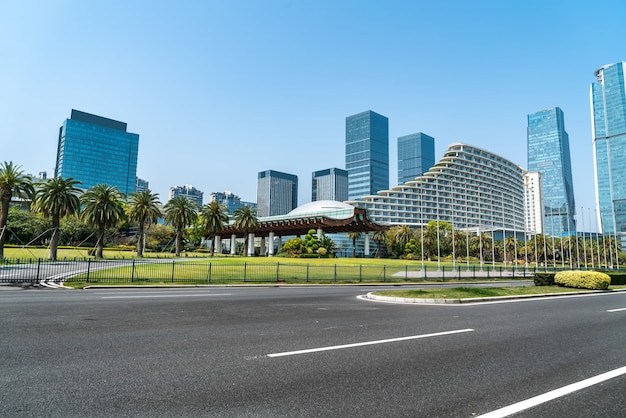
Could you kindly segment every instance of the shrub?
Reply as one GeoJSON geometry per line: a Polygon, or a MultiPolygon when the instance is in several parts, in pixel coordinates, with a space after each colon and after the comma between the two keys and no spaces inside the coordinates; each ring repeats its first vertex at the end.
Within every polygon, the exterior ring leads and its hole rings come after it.
{"type": "Polygon", "coordinates": [[[554,278],[555,284],[566,287],[589,289],[607,289],[611,282],[611,277],[604,273],[592,271],[564,271],[556,274],[554,278]]]}
{"type": "Polygon", "coordinates": [[[605,273],[609,275],[611,279],[611,284],[614,285],[626,285],[626,274],[624,273],[609,271],[603,271],[603,273],[605,273]]]}
{"type": "Polygon", "coordinates": [[[533,279],[535,286],[553,286],[555,283],[555,273],[541,273],[538,272],[534,273],[533,279]]]}

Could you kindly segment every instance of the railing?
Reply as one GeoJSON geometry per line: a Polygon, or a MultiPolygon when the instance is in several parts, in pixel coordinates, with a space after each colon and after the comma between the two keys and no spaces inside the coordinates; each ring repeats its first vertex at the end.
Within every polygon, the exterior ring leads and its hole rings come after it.
{"type": "Polygon", "coordinates": [[[83,282],[93,284],[144,284],[171,283],[194,284],[245,283],[329,283],[406,282],[458,280],[520,278],[531,278],[535,270],[518,267],[491,266],[487,267],[458,265],[454,267],[450,266],[425,266],[408,264],[402,265],[345,265],[337,264],[321,265],[317,264],[259,263],[243,261],[239,263],[212,261],[197,261],[162,259],[134,259],[110,260],[76,259],[51,262],[43,259],[5,259],[0,262],[0,283],[33,284],[43,282],[83,282]]]}

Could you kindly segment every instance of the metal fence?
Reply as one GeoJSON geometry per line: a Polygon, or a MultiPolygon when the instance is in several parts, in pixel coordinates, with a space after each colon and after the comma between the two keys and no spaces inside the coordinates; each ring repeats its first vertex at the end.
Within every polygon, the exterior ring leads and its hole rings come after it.
{"type": "Polygon", "coordinates": [[[529,269],[498,266],[483,267],[470,265],[444,266],[423,266],[408,263],[404,265],[363,265],[319,264],[259,263],[243,261],[239,263],[201,260],[143,259],[104,260],[84,259],[63,260],[54,262],[41,259],[5,259],[0,262],[0,283],[14,283],[21,284],[73,282],[96,284],[147,284],[170,283],[193,284],[246,283],[270,283],[274,282],[305,283],[417,282],[427,280],[458,280],[520,278],[530,278],[535,271],[529,269]]]}

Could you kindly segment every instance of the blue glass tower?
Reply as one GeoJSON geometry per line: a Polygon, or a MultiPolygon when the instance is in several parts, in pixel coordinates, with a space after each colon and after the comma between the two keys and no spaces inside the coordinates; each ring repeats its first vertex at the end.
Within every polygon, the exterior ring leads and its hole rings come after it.
{"type": "Polygon", "coordinates": [[[127,132],[127,124],[125,123],[79,111],[72,110],[70,119],[65,120],[59,131],[55,177],[73,178],[81,182],[80,188],[88,189],[97,184],[105,184],[116,187],[123,193],[127,195],[136,190],[136,175],[138,152],[139,135],[127,132]]]}
{"type": "Polygon", "coordinates": [[[312,201],[325,200],[344,201],[348,200],[348,171],[337,168],[328,168],[330,169],[321,170],[313,172],[312,177],[312,201]]]}
{"type": "Polygon", "coordinates": [[[596,189],[596,195],[602,232],[606,234],[626,233],[626,81],[626,62],[621,62],[614,64],[606,65],[595,71],[597,82],[591,85],[592,124],[596,189]]]}
{"type": "Polygon", "coordinates": [[[575,206],[569,144],[569,138],[564,126],[564,114],[559,107],[547,109],[528,115],[527,141],[528,171],[536,171],[541,173],[543,186],[544,210],[544,234],[555,236],[575,233],[576,229],[575,218],[575,206]]]}
{"type": "Polygon", "coordinates": [[[267,170],[258,173],[257,192],[257,215],[260,217],[274,216],[286,214],[297,207],[298,189],[298,176],[273,170],[267,170]]]}
{"type": "Polygon", "coordinates": [[[434,138],[422,133],[417,133],[405,136],[398,137],[398,145],[397,149],[398,157],[398,184],[402,184],[411,181],[427,172],[435,163],[435,151],[434,138]]]}
{"type": "Polygon", "coordinates": [[[385,190],[389,188],[389,147],[388,118],[372,111],[366,111],[346,118],[346,169],[348,173],[348,200],[357,200],[364,196],[376,194],[380,190],[385,190]]]}

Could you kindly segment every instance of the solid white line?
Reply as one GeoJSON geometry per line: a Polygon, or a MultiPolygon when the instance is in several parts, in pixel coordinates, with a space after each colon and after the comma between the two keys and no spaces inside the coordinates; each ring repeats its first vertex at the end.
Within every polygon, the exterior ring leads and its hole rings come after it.
{"type": "Polygon", "coordinates": [[[626,367],[623,367],[607,372],[585,380],[575,383],[517,403],[491,412],[475,418],[502,418],[519,412],[568,394],[625,374],[626,374],[626,367]]]}
{"type": "Polygon", "coordinates": [[[348,348],[371,345],[410,340],[446,335],[469,332],[474,331],[474,329],[461,329],[463,330],[458,330],[420,335],[412,336],[380,340],[357,343],[308,349],[287,352],[268,354],[267,357],[278,357],[326,351],[348,348]]]}
{"type": "Polygon", "coordinates": [[[626,311],[626,308],[619,308],[617,309],[607,310],[607,312],[613,312],[626,311]]]}
{"type": "Polygon", "coordinates": [[[101,299],[122,299],[143,298],[153,298],[176,297],[187,297],[210,296],[230,296],[233,294],[174,294],[157,294],[153,295],[144,295],[112,296],[102,296],[101,299]]]}

